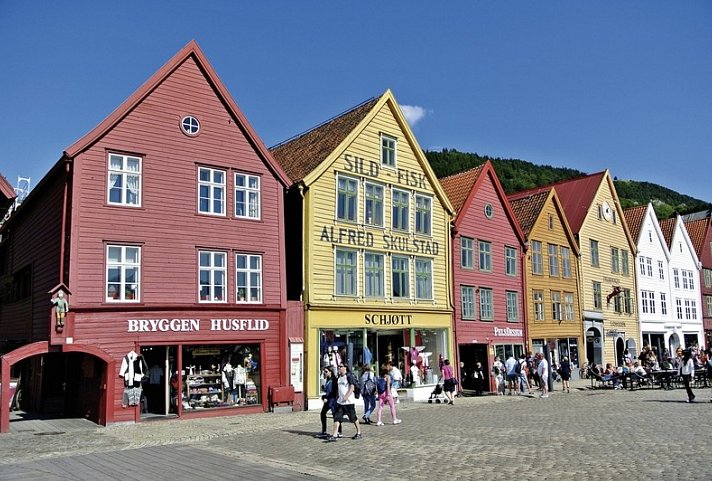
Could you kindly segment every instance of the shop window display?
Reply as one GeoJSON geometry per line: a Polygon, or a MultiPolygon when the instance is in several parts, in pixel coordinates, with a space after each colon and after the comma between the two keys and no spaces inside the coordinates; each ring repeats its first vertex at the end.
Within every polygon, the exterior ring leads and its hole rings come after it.
{"type": "Polygon", "coordinates": [[[447,353],[447,329],[407,329],[385,330],[353,329],[320,330],[320,361],[322,376],[324,368],[331,368],[334,372],[338,372],[338,365],[343,362],[349,366],[356,376],[360,376],[364,364],[369,364],[374,372],[378,372],[383,364],[390,362],[400,370],[404,377],[403,387],[418,386],[426,384],[436,384],[441,376],[440,370],[442,362],[449,357],[447,353]]]}
{"type": "Polygon", "coordinates": [[[239,345],[214,345],[184,346],[183,351],[183,393],[182,406],[184,410],[231,408],[260,404],[260,360],[259,345],[239,345]]]}

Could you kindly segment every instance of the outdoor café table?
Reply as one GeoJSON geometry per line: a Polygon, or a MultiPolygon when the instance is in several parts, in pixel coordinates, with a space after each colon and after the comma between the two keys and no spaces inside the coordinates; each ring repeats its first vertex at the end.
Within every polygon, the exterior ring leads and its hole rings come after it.
{"type": "Polygon", "coordinates": [[[653,381],[654,385],[657,381],[661,389],[672,389],[672,381],[677,377],[678,373],[677,369],[672,369],[670,370],[666,370],[650,371],[649,375],[653,381]]]}

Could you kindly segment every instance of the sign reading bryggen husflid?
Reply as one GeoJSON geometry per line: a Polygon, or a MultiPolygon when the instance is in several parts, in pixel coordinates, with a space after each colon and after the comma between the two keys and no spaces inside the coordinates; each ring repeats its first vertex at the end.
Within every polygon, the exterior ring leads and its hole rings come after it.
{"type": "Polygon", "coordinates": [[[390,360],[418,383],[433,382],[440,374],[438,360],[450,357],[452,349],[448,270],[450,256],[448,239],[451,208],[409,128],[391,92],[387,91],[383,96],[370,100],[312,130],[272,149],[272,153],[295,182],[293,201],[299,204],[300,231],[303,262],[302,277],[296,281],[304,284],[305,317],[308,352],[308,396],[318,403],[320,367],[344,361],[358,372],[364,363],[376,367],[390,360]]]}

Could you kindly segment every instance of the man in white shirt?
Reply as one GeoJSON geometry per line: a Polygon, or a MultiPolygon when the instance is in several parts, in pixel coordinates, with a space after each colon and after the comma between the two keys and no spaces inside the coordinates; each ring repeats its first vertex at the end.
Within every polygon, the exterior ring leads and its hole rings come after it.
{"type": "Polygon", "coordinates": [[[548,362],[542,353],[537,353],[536,358],[538,362],[537,368],[537,372],[539,377],[542,390],[541,398],[548,398],[548,385],[549,367],[548,362]]]}
{"type": "Polygon", "coordinates": [[[512,389],[519,395],[518,383],[519,379],[519,375],[517,371],[517,365],[518,363],[513,354],[510,354],[505,363],[506,372],[507,380],[509,391],[509,395],[512,395],[512,389]]]}
{"type": "Polygon", "coordinates": [[[345,414],[348,417],[349,421],[353,422],[356,428],[356,434],[351,438],[355,440],[361,439],[361,434],[360,425],[355,410],[355,397],[354,392],[357,382],[353,374],[349,372],[346,364],[339,363],[339,372],[337,380],[338,390],[338,397],[336,401],[336,409],[334,415],[334,426],[333,435],[326,439],[330,442],[336,441],[341,423],[345,414]]]}

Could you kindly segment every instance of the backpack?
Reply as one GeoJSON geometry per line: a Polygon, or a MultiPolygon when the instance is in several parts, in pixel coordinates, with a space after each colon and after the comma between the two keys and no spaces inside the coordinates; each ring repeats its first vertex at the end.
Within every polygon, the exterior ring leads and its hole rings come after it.
{"type": "Polygon", "coordinates": [[[382,394],[386,392],[387,384],[385,378],[381,377],[379,377],[376,382],[376,385],[378,394],[382,394]]]}
{"type": "Polygon", "coordinates": [[[373,376],[369,371],[369,374],[367,378],[363,381],[363,389],[362,389],[364,393],[369,395],[373,395],[376,393],[377,387],[375,382],[374,381],[373,376]]]}
{"type": "Polygon", "coordinates": [[[358,383],[352,373],[347,374],[348,383],[354,385],[353,395],[354,394],[355,399],[359,399],[361,394],[360,384],[358,383]]]}
{"type": "Polygon", "coordinates": [[[521,370],[522,366],[520,361],[517,361],[515,365],[515,369],[514,370],[517,375],[521,375],[521,370]]]}

